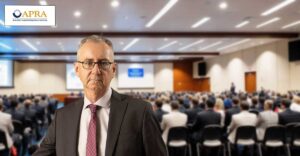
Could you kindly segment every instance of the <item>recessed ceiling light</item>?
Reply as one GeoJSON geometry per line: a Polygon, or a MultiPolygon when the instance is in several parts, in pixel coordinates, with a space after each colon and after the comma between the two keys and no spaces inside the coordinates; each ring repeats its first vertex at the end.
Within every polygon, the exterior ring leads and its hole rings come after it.
{"type": "Polygon", "coordinates": [[[62,45],[62,43],[61,42],[57,42],[58,45],[62,45]]]}
{"type": "Polygon", "coordinates": [[[170,9],[175,5],[178,0],[169,0],[169,2],[158,12],[159,13],[155,15],[146,25],[146,27],[150,28],[148,27],[150,27],[156,22],[170,9]]]}
{"type": "Polygon", "coordinates": [[[296,1],[297,0],[285,0],[280,3],[269,9],[261,14],[261,16],[266,16],[271,14],[277,11],[290,4],[296,1]]]}
{"type": "Polygon", "coordinates": [[[216,46],[222,43],[222,41],[218,41],[220,42],[213,43],[202,48],[199,49],[201,50],[205,50],[216,46]]]}
{"type": "Polygon", "coordinates": [[[226,2],[222,2],[219,4],[219,8],[223,10],[227,9],[228,5],[226,2]]]}
{"type": "Polygon", "coordinates": [[[22,39],[20,40],[30,48],[35,51],[39,51],[38,50],[35,46],[25,39],[22,39]]]}
{"type": "Polygon", "coordinates": [[[108,27],[108,25],[104,24],[102,26],[103,29],[107,29],[108,27]]]}
{"type": "Polygon", "coordinates": [[[256,28],[260,28],[264,26],[268,25],[277,21],[281,19],[278,17],[276,17],[272,19],[262,23],[256,26],[256,28]]]}
{"type": "Polygon", "coordinates": [[[0,42],[0,46],[6,49],[11,50],[13,49],[9,46],[5,44],[0,42]]]}
{"type": "Polygon", "coordinates": [[[180,50],[184,50],[196,45],[205,41],[201,39],[202,40],[199,40],[190,44],[187,45],[179,49],[180,50]]]}
{"type": "Polygon", "coordinates": [[[140,40],[137,38],[136,38],[134,39],[128,44],[123,48],[123,51],[125,51],[131,47],[132,46],[140,40]]]}
{"type": "Polygon", "coordinates": [[[159,48],[158,49],[158,50],[162,50],[172,45],[177,43],[177,41],[173,41],[159,48]]]}
{"type": "Polygon", "coordinates": [[[120,3],[119,2],[118,0],[112,0],[111,5],[114,9],[115,8],[118,7],[120,3]]]}
{"type": "Polygon", "coordinates": [[[205,17],[203,18],[191,26],[191,28],[196,28],[210,20],[210,17],[205,17]]]}
{"type": "Polygon", "coordinates": [[[75,25],[75,29],[80,29],[81,26],[79,25],[75,25]]]}
{"type": "Polygon", "coordinates": [[[39,3],[41,5],[48,5],[46,0],[40,0],[39,3]]]}
{"type": "Polygon", "coordinates": [[[292,23],[286,25],[282,27],[282,29],[286,29],[300,24],[300,20],[298,21],[296,21],[292,23]]]}
{"type": "Polygon", "coordinates": [[[36,41],[36,45],[40,45],[41,44],[40,41],[36,41]]]}
{"type": "Polygon", "coordinates": [[[164,41],[168,41],[168,38],[164,38],[164,41]]]}
{"type": "Polygon", "coordinates": [[[123,43],[121,40],[120,45],[124,45],[124,41],[123,43]]]}
{"type": "Polygon", "coordinates": [[[81,12],[79,11],[75,11],[73,14],[74,16],[78,18],[79,17],[81,16],[81,12]]]}
{"type": "Polygon", "coordinates": [[[248,22],[250,21],[244,21],[240,23],[235,26],[235,28],[240,28],[250,23],[248,22]]]}
{"type": "Polygon", "coordinates": [[[227,49],[234,46],[244,43],[250,41],[250,39],[245,39],[240,41],[239,41],[228,45],[220,48],[217,50],[222,50],[227,49]]]}

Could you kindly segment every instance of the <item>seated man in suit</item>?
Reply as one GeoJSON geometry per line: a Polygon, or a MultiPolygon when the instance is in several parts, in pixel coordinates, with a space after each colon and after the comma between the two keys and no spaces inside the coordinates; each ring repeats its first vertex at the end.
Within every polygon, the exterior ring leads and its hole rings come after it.
{"type": "Polygon", "coordinates": [[[226,110],[225,114],[225,118],[224,125],[225,123],[225,127],[226,129],[231,122],[232,118],[233,115],[238,113],[240,112],[240,108],[239,105],[240,101],[238,97],[234,97],[232,101],[233,106],[232,107],[232,108],[226,110]]]}
{"type": "Polygon", "coordinates": [[[8,152],[9,150],[13,145],[13,141],[11,135],[14,129],[12,122],[12,118],[10,114],[3,112],[4,106],[1,100],[0,105],[0,130],[4,132],[6,137],[7,143],[9,149],[4,150],[6,149],[5,148],[2,143],[1,145],[0,143],[0,155],[3,156],[8,156],[8,152]]]}
{"type": "Polygon", "coordinates": [[[166,148],[162,139],[159,124],[155,118],[151,105],[147,102],[124,95],[120,94],[113,90],[110,86],[111,81],[115,75],[117,66],[114,60],[114,55],[112,43],[107,39],[98,35],[93,35],[83,39],[80,44],[77,53],[77,60],[74,64],[76,74],[80,79],[84,88],[84,98],[57,110],[54,119],[48,129],[48,133],[42,142],[40,148],[32,156],[48,156],[52,155],[63,156],[128,156],[167,156],[166,148]]]}
{"type": "Polygon", "coordinates": [[[192,135],[193,140],[197,141],[200,139],[202,132],[202,131],[205,127],[205,126],[213,124],[221,125],[221,114],[217,112],[214,111],[214,108],[215,104],[212,99],[208,99],[206,102],[206,110],[202,111],[197,114],[197,117],[195,121],[192,126],[193,133],[193,137],[192,135]]]}
{"type": "Polygon", "coordinates": [[[256,126],[257,122],[257,116],[254,114],[249,112],[249,106],[248,102],[244,101],[240,104],[241,112],[232,116],[232,120],[228,128],[228,135],[229,133],[228,140],[231,142],[229,143],[234,143],[235,139],[236,133],[237,128],[241,126],[256,126]]]}
{"type": "Polygon", "coordinates": [[[279,113],[279,124],[284,125],[289,124],[287,123],[300,122],[300,113],[292,110],[290,108],[290,104],[291,104],[290,100],[286,99],[283,99],[281,105],[281,110],[282,108],[283,112],[279,113]]]}
{"type": "Polygon", "coordinates": [[[156,100],[154,104],[155,111],[154,112],[155,115],[158,121],[161,123],[162,119],[162,116],[168,113],[169,112],[167,112],[163,110],[162,111],[162,107],[163,103],[162,100],[156,100]]]}
{"type": "Polygon", "coordinates": [[[168,114],[164,115],[162,118],[161,127],[163,131],[163,134],[162,134],[164,142],[166,143],[167,142],[168,132],[169,134],[169,129],[173,127],[185,127],[187,123],[187,115],[179,111],[179,103],[176,101],[172,101],[171,103],[171,107],[172,111],[168,114]]]}

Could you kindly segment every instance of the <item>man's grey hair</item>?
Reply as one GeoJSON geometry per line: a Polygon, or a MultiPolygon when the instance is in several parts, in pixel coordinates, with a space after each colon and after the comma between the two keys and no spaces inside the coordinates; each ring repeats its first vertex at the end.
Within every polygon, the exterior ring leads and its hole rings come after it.
{"type": "MultiPolygon", "coordinates": [[[[80,49],[86,42],[91,41],[98,43],[103,42],[109,46],[112,50],[113,52],[113,46],[112,42],[108,39],[102,36],[96,35],[93,35],[86,37],[81,40],[79,46],[80,49]]],[[[77,51],[77,59],[79,59],[79,54],[77,51]]]]}
{"type": "Polygon", "coordinates": [[[79,46],[79,48],[83,46],[87,41],[102,42],[106,43],[107,45],[113,49],[113,45],[111,41],[108,39],[102,36],[96,35],[93,35],[86,37],[81,40],[79,46]]]}

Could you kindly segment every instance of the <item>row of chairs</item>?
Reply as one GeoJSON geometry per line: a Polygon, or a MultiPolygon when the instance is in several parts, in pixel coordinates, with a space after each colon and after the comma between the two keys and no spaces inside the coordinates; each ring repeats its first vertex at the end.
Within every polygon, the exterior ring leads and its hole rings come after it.
{"type": "MultiPolygon", "coordinates": [[[[218,156],[221,149],[224,156],[231,156],[234,149],[235,153],[242,147],[252,148],[257,150],[257,155],[263,156],[262,149],[266,150],[271,149],[284,149],[286,156],[291,156],[291,149],[295,149],[300,148],[300,123],[291,123],[286,126],[278,125],[271,126],[266,129],[265,135],[262,141],[257,141],[256,127],[252,126],[242,126],[237,129],[236,135],[234,143],[230,143],[229,141],[225,141],[223,133],[222,127],[218,125],[209,125],[204,128],[202,134],[201,139],[196,143],[197,151],[197,155],[200,156],[201,155],[201,151],[205,151],[209,148],[214,148],[218,147],[218,156]],[[227,144],[227,149],[225,148],[227,144]]],[[[189,143],[188,129],[185,127],[175,127],[170,129],[167,142],[167,145],[170,156],[172,156],[172,151],[177,148],[181,148],[185,150],[182,152],[186,155],[189,153],[190,156],[192,155],[190,141],[189,143]],[[178,142],[180,141],[183,143],[180,145],[172,143],[174,142],[178,142]]]]}

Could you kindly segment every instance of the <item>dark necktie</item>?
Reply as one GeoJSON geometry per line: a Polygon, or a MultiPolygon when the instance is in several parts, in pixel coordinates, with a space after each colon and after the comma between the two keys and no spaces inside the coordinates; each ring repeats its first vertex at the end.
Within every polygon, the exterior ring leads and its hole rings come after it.
{"type": "Polygon", "coordinates": [[[96,135],[97,121],[97,105],[93,104],[88,105],[89,109],[90,107],[91,114],[91,118],[89,124],[87,140],[86,149],[86,156],[97,156],[97,143],[96,139],[97,139],[96,135]]]}

